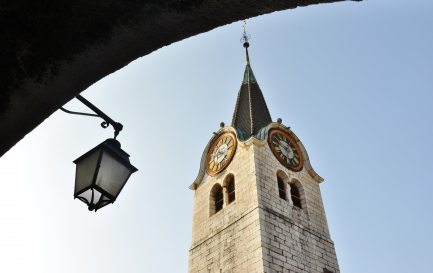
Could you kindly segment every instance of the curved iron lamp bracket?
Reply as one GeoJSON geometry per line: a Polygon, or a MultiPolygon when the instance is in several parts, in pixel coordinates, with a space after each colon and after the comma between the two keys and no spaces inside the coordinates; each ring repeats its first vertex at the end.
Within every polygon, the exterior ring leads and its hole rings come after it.
{"type": "Polygon", "coordinates": [[[79,115],[95,117],[103,118],[101,119],[105,120],[101,123],[101,127],[106,128],[110,126],[108,125],[112,125],[112,126],[115,131],[114,134],[114,138],[115,140],[119,133],[123,128],[123,126],[121,123],[117,122],[112,119],[107,115],[90,102],[86,99],[80,95],[77,95],[76,98],[92,110],[95,114],[78,112],[68,110],[60,106],[60,110],[64,111],[65,113],[79,115]]]}

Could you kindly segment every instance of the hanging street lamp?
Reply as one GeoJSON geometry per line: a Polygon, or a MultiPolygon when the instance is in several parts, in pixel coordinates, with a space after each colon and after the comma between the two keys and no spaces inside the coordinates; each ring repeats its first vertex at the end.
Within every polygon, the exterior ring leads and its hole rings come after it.
{"type": "Polygon", "coordinates": [[[131,174],[139,170],[131,164],[129,160],[129,155],[121,149],[121,144],[115,139],[123,128],[122,124],[118,123],[113,120],[83,97],[79,95],[75,97],[97,114],[93,114],[70,111],[60,107],[62,111],[72,114],[99,117],[104,120],[101,124],[102,128],[107,128],[111,124],[115,131],[114,138],[106,140],[72,162],[76,163],[76,171],[74,197],[86,203],[90,211],[94,210],[95,212],[99,209],[109,204],[114,202],[125,185],[131,174]]]}
{"type": "Polygon", "coordinates": [[[103,142],[74,161],[76,165],[76,171],[74,197],[82,201],[88,205],[88,209],[96,211],[106,205],[114,202],[132,173],[136,172],[137,168],[130,164],[129,155],[121,149],[120,144],[116,139],[108,139],[103,142]]]}

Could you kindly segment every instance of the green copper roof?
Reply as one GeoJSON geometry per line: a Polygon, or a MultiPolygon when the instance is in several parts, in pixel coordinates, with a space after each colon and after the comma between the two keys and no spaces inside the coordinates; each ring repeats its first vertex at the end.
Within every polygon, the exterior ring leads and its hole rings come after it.
{"type": "Polygon", "coordinates": [[[248,50],[246,47],[246,66],[244,74],[244,76],[242,84],[254,83],[258,83],[257,82],[256,80],[250,64],[248,50]]]}
{"type": "Polygon", "coordinates": [[[242,84],[255,83],[256,83],[256,80],[250,65],[248,63],[245,69],[244,76],[242,84]]]}

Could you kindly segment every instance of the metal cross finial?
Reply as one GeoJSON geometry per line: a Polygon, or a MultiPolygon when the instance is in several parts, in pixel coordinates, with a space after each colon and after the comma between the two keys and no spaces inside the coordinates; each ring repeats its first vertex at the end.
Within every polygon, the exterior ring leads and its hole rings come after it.
{"type": "Polygon", "coordinates": [[[243,42],[243,46],[246,48],[250,47],[249,46],[249,42],[250,36],[251,35],[247,34],[246,29],[246,24],[247,26],[246,20],[243,20],[243,26],[242,24],[243,32],[241,40],[243,42]]]}

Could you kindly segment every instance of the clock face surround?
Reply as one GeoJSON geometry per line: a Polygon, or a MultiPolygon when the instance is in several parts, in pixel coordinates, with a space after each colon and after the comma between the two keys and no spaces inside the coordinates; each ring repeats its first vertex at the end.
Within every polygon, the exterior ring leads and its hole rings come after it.
{"type": "Polygon", "coordinates": [[[303,167],[303,160],[301,151],[298,144],[291,135],[284,131],[277,129],[275,129],[269,132],[268,139],[268,143],[272,152],[279,162],[284,166],[289,169],[293,171],[301,171],[303,167]]]}
{"type": "Polygon", "coordinates": [[[211,145],[207,153],[206,158],[206,170],[209,175],[214,176],[224,170],[230,163],[234,155],[236,150],[237,142],[235,135],[232,133],[223,133],[216,138],[211,145]]]}

